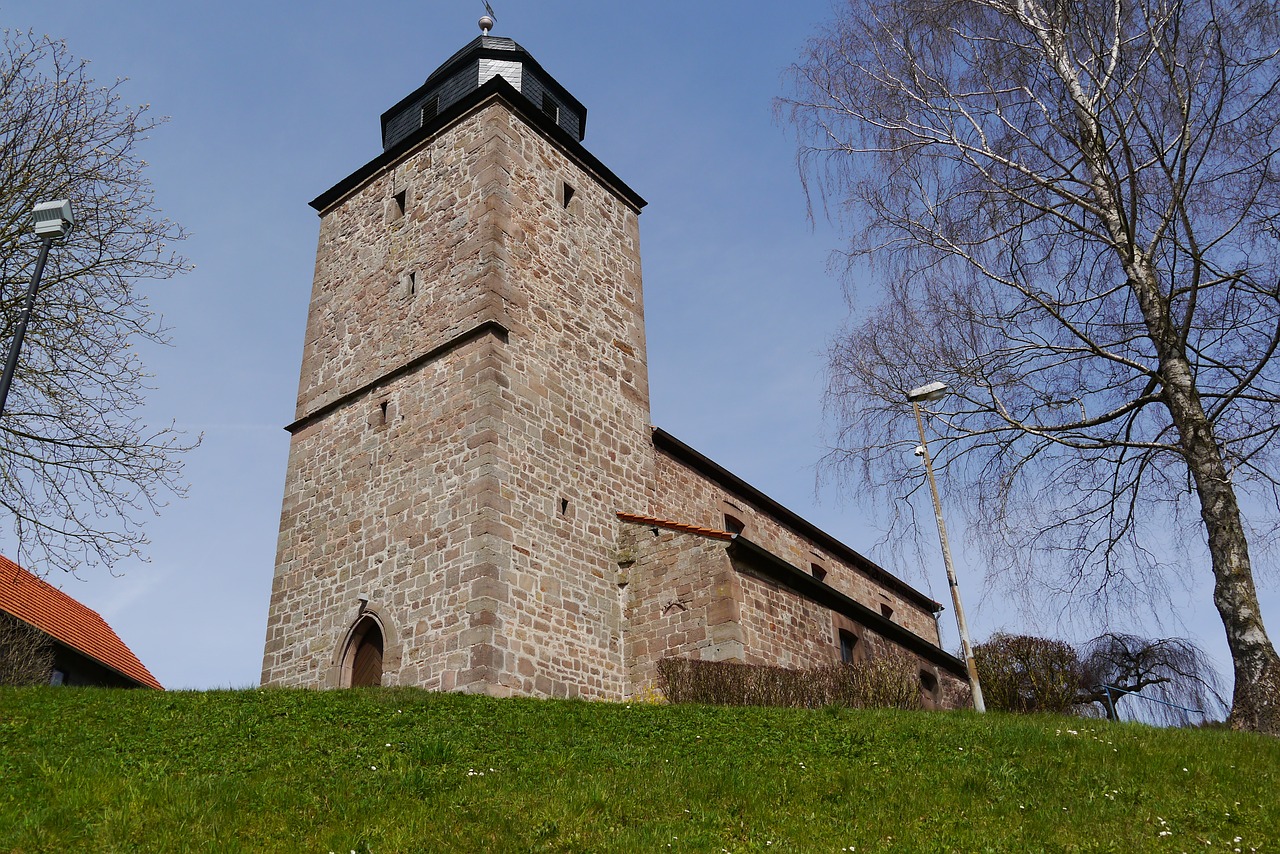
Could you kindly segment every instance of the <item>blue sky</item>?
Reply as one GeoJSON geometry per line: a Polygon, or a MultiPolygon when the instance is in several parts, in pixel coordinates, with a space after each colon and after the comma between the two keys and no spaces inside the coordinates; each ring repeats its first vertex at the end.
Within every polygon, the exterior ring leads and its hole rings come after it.
{"type": "MultiPolygon", "coordinates": [[[[171,688],[241,687],[258,681],[288,440],[319,219],[306,202],[380,153],[379,116],[476,34],[482,2],[332,2],[110,3],[64,0],[4,7],[3,25],[63,37],[102,82],[128,76],[124,97],[171,118],[144,148],[160,208],[192,233],[183,249],[197,269],[176,281],[143,284],[172,330],[173,346],[146,353],[155,378],[148,415],[205,437],[186,465],[191,493],[149,523],[151,563],[118,564],[116,578],[100,573],[48,579],[103,614],[163,684],[171,688]]],[[[794,163],[794,140],[772,117],[772,99],[784,91],[784,71],[832,11],[829,1],[598,4],[499,0],[495,34],[515,38],[589,109],[586,147],[650,202],[641,219],[653,421],[873,558],[879,534],[856,502],[840,502],[834,490],[815,491],[815,465],[822,454],[823,349],[849,314],[828,259],[841,238],[825,221],[811,225],[794,163]]],[[[1051,617],[1020,614],[982,586],[980,569],[961,565],[970,623],[978,639],[999,628],[1054,633],[1051,617]]],[[[1205,588],[1173,596],[1187,605],[1189,629],[1225,663],[1224,648],[1205,588]]],[[[940,559],[929,538],[923,566],[893,563],[889,567],[939,600],[947,597],[940,559]]],[[[955,645],[950,608],[943,615],[944,638],[955,645]]],[[[1278,622],[1273,583],[1264,614],[1278,622]]]]}

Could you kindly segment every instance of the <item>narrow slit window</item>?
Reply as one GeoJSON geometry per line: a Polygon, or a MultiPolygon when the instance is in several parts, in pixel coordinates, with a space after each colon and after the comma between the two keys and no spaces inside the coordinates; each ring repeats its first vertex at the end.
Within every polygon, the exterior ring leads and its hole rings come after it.
{"type": "Polygon", "coordinates": [[[393,222],[403,219],[406,211],[407,203],[407,189],[403,189],[393,196],[392,205],[389,211],[390,217],[393,222]]]}
{"type": "Polygon", "coordinates": [[[576,192],[574,188],[566,182],[562,182],[562,204],[564,208],[568,208],[576,192]]]}
{"type": "Polygon", "coordinates": [[[423,104],[420,115],[420,126],[424,126],[437,116],[439,107],[439,96],[434,96],[423,104]]]}
{"type": "Polygon", "coordinates": [[[393,293],[395,297],[401,300],[408,300],[414,297],[416,293],[416,272],[412,271],[408,271],[399,276],[398,283],[393,293]]]}
{"type": "Polygon", "coordinates": [[[562,498],[560,501],[560,515],[566,515],[569,507],[569,503],[568,499],[562,498]]]}
{"type": "Polygon", "coordinates": [[[554,121],[558,123],[559,119],[559,106],[550,95],[544,93],[542,101],[542,109],[544,113],[554,121]]]}

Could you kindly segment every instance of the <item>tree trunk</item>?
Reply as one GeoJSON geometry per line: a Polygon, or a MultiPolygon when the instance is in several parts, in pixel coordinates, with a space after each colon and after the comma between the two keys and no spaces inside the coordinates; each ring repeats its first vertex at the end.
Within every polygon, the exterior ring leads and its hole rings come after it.
{"type": "Polygon", "coordinates": [[[1234,684],[1231,723],[1236,728],[1280,735],[1280,660],[1265,631],[1252,573],[1247,541],[1233,484],[1196,387],[1192,368],[1171,321],[1167,300],[1163,297],[1152,267],[1139,255],[1130,268],[1130,285],[1138,299],[1151,338],[1157,350],[1164,397],[1197,492],[1208,541],[1214,578],[1214,601],[1225,629],[1234,669],[1234,684]]]}
{"type": "Polygon", "coordinates": [[[1211,423],[1202,404],[1186,349],[1171,314],[1171,305],[1152,262],[1137,243],[1124,213],[1120,192],[1110,177],[1105,132],[1069,61],[1067,50],[1045,29],[1041,38],[1068,91],[1081,132],[1081,148],[1091,175],[1091,187],[1098,209],[1140,308],[1149,337],[1155,347],[1164,400],[1178,434],[1178,442],[1195,485],[1207,534],[1215,583],[1214,600],[1225,630],[1235,672],[1231,721],[1235,728],[1280,734],[1280,660],[1265,631],[1252,574],[1247,542],[1235,492],[1211,423]]]}

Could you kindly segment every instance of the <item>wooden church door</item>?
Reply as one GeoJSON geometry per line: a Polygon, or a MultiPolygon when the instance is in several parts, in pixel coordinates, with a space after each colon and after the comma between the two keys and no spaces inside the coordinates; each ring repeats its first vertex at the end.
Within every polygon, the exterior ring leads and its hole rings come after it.
{"type": "Polygon", "coordinates": [[[383,638],[380,628],[374,620],[366,619],[361,631],[358,635],[351,673],[351,687],[361,687],[380,686],[382,682],[383,660],[383,638]]]}

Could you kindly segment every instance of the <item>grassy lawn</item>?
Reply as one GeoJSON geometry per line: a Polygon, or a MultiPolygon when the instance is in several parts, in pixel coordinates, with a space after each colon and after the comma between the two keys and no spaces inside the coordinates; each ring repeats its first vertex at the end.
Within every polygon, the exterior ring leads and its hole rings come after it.
{"type": "Polygon", "coordinates": [[[0,851],[248,851],[353,852],[478,851],[758,851],[762,852],[923,851],[1274,851],[1280,834],[1280,740],[1216,730],[1168,730],[1067,718],[941,713],[686,707],[495,699],[394,689],[336,692],[254,691],[167,693],[45,688],[0,690],[0,851]]]}

